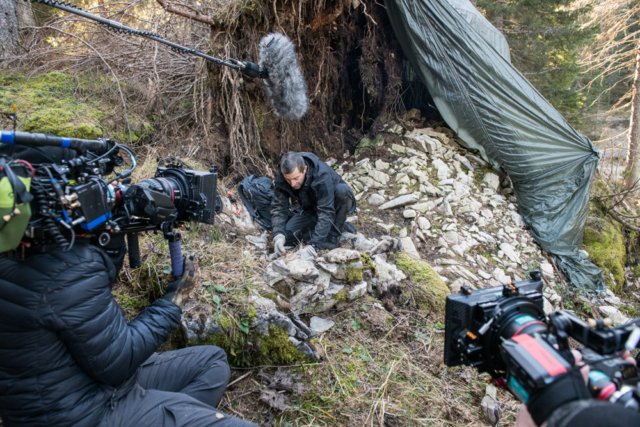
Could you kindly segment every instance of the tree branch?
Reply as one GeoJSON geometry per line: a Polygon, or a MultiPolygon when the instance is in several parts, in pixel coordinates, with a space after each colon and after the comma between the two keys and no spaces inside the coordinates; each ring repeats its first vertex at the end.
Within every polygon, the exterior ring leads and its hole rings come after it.
{"type": "Polygon", "coordinates": [[[165,11],[204,23],[211,25],[214,25],[214,20],[212,16],[205,15],[191,7],[180,3],[175,3],[164,0],[155,0],[165,11]],[[188,12],[180,8],[185,8],[190,9],[195,12],[188,12]]]}
{"type": "Polygon", "coordinates": [[[622,219],[614,209],[608,211],[608,214],[614,219],[620,223],[625,227],[631,230],[636,231],[640,231],[640,227],[635,226],[630,224],[622,219]]]}

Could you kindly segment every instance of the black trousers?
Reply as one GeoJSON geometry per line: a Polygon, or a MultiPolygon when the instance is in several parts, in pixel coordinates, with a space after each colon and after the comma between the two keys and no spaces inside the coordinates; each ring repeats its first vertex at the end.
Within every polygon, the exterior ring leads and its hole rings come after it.
{"type": "Polygon", "coordinates": [[[222,397],[230,376],[226,353],[220,348],[213,346],[198,346],[179,350],[155,354],[142,364],[135,375],[135,385],[127,394],[113,403],[112,409],[102,421],[99,427],[202,427],[206,426],[225,427],[258,427],[257,425],[225,414],[215,409],[222,397]]]}
{"type": "MultiPolygon", "coordinates": [[[[288,221],[285,230],[286,246],[295,246],[302,242],[308,242],[313,234],[318,220],[318,216],[316,210],[307,210],[293,215],[288,221]]],[[[333,237],[339,237],[342,233],[347,214],[353,205],[353,193],[348,185],[340,183],[334,187],[334,203],[335,215],[331,218],[332,226],[328,236],[333,237]]]]}

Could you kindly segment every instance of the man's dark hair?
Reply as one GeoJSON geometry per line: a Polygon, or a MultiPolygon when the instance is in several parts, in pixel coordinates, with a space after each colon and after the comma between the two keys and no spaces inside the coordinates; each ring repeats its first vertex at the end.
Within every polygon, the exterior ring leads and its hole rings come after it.
{"type": "Polygon", "coordinates": [[[305,164],[303,157],[300,153],[294,152],[288,152],[282,157],[280,165],[281,170],[283,174],[289,174],[293,173],[296,168],[300,172],[304,172],[305,164]]]}

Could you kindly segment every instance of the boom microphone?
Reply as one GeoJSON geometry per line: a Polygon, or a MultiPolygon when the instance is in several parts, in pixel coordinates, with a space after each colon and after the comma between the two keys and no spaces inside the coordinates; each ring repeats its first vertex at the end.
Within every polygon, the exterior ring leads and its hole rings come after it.
{"type": "Polygon", "coordinates": [[[107,29],[121,34],[138,36],[162,43],[168,46],[177,53],[194,55],[214,63],[238,70],[248,77],[264,79],[266,92],[271,101],[275,114],[285,120],[299,120],[305,115],[309,108],[309,100],[307,94],[307,88],[295,55],[295,48],[290,39],[279,33],[269,34],[260,41],[260,58],[259,66],[249,61],[241,61],[231,58],[223,60],[210,56],[199,50],[183,46],[165,39],[159,35],[151,32],[144,32],[126,26],[118,22],[97,16],[91,14],[74,5],[56,0],[30,0],[31,2],[44,4],[97,22],[107,29]]]}
{"type": "Polygon", "coordinates": [[[270,99],[275,114],[285,120],[299,120],[307,113],[309,106],[309,100],[307,94],[307,87],[296,58],[294,45],[289,38],[279,33],[274,33],[266,36],[260,41],[260,68],[266,72],[264,83],[267,94],[270,99]]]}

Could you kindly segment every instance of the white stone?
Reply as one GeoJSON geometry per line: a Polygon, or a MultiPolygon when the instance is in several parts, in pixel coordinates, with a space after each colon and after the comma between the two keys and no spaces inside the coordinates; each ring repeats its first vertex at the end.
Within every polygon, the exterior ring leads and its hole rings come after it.
{"type": "Polygon", "coordinates": [[[552,279],[554,278],[554,274],[555,274],[553,266],[548,262],[543,262],[541,263],[540,264],[540,269],[543,274],[548,277],[552,279]]]}
{"type": "Polygon", "coordinates": [[[520,214],[514,211],[509,211],[509,215],[510,215],[513,222],[517,227],[524,228],[525,226],[524,220],[520,214]]]}
{"type": "Polygon", "coordinates": [[[519,256],[511,245],[507,243],[501,243],[499,247],[509,259],[513,262],[517,263],[522,264],[522,262],[519,256]]]}
{"type": "Polygon", "coordinates": [[[415,218],[416,216],[417,215],[415,210],[411,209],[408,209],[403,211],[403,217],[406,218],[415,218]]]}
{"type": "Polygon", "coordinates": [[[619,325],[627,323],[631,320],[619,312],[617,308],[610,306],[599,306],[598,309],[602,315],[607,317],[611,319],[611,320],[615,325],[619,325]]]}
{"type": "Polygon", "coordinates": [[[444,239],[448,244],[455,245],[459,244],[460,240],[461,240],[459,235],[457,232],[453,231],[448,231],[444,233],[443,237],[444,239]]]}
{"type": "Polygon", "coordinates": [[[614,297],[609,296],[605,298],[605,302],[609,303],[610,305],[618,307],[621,305],[621,301],[620,298],[614,296],[614,297]]]}
{"type": "Polygon", "coordinates": [[[420,196],[412,192],[412,194],[404,195],[394,199],[380,206],[379,209],[383,210],[395,208],[405,206],[417,202],[420,196]]]}
{"type": "Polygon", "coordinates": [[[390,178],[389,175],[388,175],[383,172],[373,169],[373,170],[369,171],[369,176],[375,180],[376,181],[385,186],[386,186],[390,178]]]}
{"type": "Polygon", "coordinates": [[[369,204],[374,205],[379,205],[384,203],[385,199],[383,196],[373,193],[368,199],[369,204]]]}
{"type": "Polygon", "coordinates": [[[332,320],[326,319],[321,318],[314,315],[310,320],[310,328],[319,333],[325,332],[332,328],[336,324],[332,320]]]}
{"type": "Polygon", "coordinates": [[[512,283],[511,277],[505,274],[503,270],[497,267],[496,267],[494,271],[493,272],[493,276],[496,280],[502,284],[505,284],[512,283]]]}
{"type": "Polygon", "coordinates": [[[500,180],[498,176],[492,173],[488,173],[483,177],[483,182],[487,184],[487,186],[495,191],[497,190],[500,184],[500,180]]]}
{"type": "Polygon", "coordinates": [[[325,260],[330,263],[345,263],[351,260],[355,260],[360,258],[360,254],[358,251],[342,248],[337,248],[330,251],[323,256],[325,260]]]}
{"type": "Polygon", "coordinates": [[[418,260],[422,259],[421,258],[411,238],[409,237],[405,237],[400,239],[403,245],[403,252],[405,253],[412,258],[418,260]]]}
{"type": "Polygon", "coordinates": [[[419,226],[421,230],[429,230],[431,226],[431,225],[428,219],[424,217],[420,217],[419,219],[418,217],[418,226],[419,226]]]}
{"type": "Polygon", "coordinates": [[[353,286],[351,290],[347,291],[347,297],[349,301],[353,301],[363,296],[367,291],[367,287],[368,285],[366,281],[364,281],[354,286],[353,286]]]}
{"type": "Polygon", "coordinates": [[[383,161],[383,160],[380,159],[376,161],[375,164],[376,169],[383,170],[387,170],[390,166],[390,164],[383,161]]]}
{"type": "Polygon", "coordinates": [[[484,217],[488,219],[492,219],[494,217],[493,213],[489,210],[488,209],[484,209],[480,211],[480,214],[484,217]]]}
{"type": "Polygon", "coordinates": [[[384,229],[388,232],[395,226],[394,224],[390,224],[378,223],[377,225],[384,229]]]}
{"type": "Polygon", "coordinates": [[[247,235],[248,236],[245,236],[246,240],[260,249],[264,250],[267,249],[267,241],[268,237],[266,235],[256,236],[251,235],[247,235]]]}
{"type": "Polygon", "coordinates": [[[483,271],[484,270],[478,270],[477,272],[479,276],[483,277],[482,278],[487,280],[492,278],[492,275],[483,271]]]}
{"type": "Polygon", "coordinates": [[[437,172],[438,181],[441,181],[450,177],[452,173],[448,166],[440,159],[435,158],[432,163],[435,168],[436,168],[437,172]]]}
{"type": "Polygon", "coordinates": [[[299,281],[309,282],[313,282],[319,275],[319,273],[312,261],[305,261],[300,259],[296,259],[286,264],[290,270],[289,276],[299,281]]]}
{"type": "Polygon", "coordinates": [[[457,181],[455,181],[453,185],[454,186],[454,190],[456,195],[461,198],[469,196],[471,194],[469,190],[466,186],[462,184],[457,181]]]}
{"type": "Polygon", "coordinates": [[[407,237],[408,233],[407,234],[407,230],[406,228],[402,228],[399,232],[399,236],[400,238],[404,238],[407,237]]]}
{"type": "Polygon", "coordinates": [[[406,147],[401,146],[396,144],[392,144],[391,150],[404,154],[406,153],[406,147]]]}
{"type": "Polygon", "coordinates": [[[426,201],[428,202],[420,203],[410,206],[410,207],[418,212],[425,214],[428,211],[432,211],[435,207],[435,203],[431,201],[426,201]]]}

